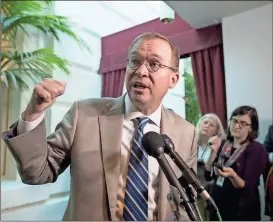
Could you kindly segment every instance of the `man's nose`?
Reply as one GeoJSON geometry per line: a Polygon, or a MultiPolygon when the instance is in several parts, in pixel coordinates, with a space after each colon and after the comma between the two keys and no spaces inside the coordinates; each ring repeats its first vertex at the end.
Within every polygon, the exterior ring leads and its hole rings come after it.
{"type": "Polygon", "coordinates": [[[149,72],[145,63],[142,63],[138,69],[136,71],[136,75],[137,73],[140,77],[147,76],[148,76],[149,72]]]}

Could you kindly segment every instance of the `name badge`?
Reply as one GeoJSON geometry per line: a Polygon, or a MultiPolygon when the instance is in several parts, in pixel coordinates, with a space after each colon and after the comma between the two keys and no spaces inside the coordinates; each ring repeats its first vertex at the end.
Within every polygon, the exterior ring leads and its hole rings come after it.
{"type": "Polygon", "coordinates": [[[216,185],[220,186],[221,187],[222,187],[224,183],[225,177],[219,176],[217,178],[216,185]]]}

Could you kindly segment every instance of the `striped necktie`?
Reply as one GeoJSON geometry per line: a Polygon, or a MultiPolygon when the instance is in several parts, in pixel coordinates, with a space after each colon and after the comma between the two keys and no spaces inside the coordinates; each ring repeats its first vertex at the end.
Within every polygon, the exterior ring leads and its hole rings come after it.
{"type": "Polygon", "coordinates": [[[141,142],[143,135],[143,130],[145,126],[149,120],[147,117],[136,118],[139,122],[139,126],[134,138],[130,155],[127,178],[126,183],[126,189],[124,202],[123,221],[148,221],[148,180],[149,176],[148,171],[148,157],[142,146],[141,142]]]}

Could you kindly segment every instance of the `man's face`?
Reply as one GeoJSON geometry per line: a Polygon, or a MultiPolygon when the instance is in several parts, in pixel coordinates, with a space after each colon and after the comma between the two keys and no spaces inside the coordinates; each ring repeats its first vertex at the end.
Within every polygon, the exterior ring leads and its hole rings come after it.
{"type": "Polygon", "coordinates": [[[153,39],[149,40],[141,40],[135,44],[132,48],[128,59],[131,59],[132,63],[139,62],[140,60],[141,64],[136,70],[131,68],[127,64],[126,75],[126,86],[128,94],[133,104],[139,109],[150,109],[155,111],[158,107],[166,93],[169,88],[173,88],[176,84],[179,78],[179,74],[170,69],[166,67],[161,67],[155,72],[151,72],[147,67],[147,63],[153,66],[153,64],[159,64],[168,66],[173,68],[173,64],[172,53],[170,45],[165,41],[161,39],[153,39]]]}

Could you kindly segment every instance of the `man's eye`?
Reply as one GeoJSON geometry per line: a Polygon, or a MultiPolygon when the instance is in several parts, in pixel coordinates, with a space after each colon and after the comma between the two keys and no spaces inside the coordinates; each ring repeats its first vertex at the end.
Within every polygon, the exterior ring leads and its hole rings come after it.
{"type": "Polygon", "coordinates": [[[137,59],[132,59],[129,61],[132,66],[138,66],[140,63],[141,62],[137,59]]]}
{"type": "Polygon", "coordinates": [[[135,64],[140,62],[138,61],[140,60],[135,59],[131,59],[131,62],[135,64]]]}
{"type": "Polygon", "coordinates": [[[157,62],[151,62],[149,63],[150,67],[158,67],[159,65],[159,63],[157,62]]]}

